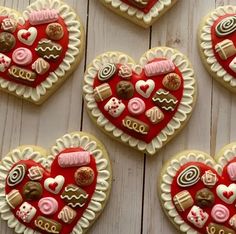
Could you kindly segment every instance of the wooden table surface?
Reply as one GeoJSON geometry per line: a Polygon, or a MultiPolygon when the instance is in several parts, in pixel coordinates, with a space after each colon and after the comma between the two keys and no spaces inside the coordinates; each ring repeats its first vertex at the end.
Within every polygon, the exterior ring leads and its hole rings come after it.
{"type": "MultiPolygon", "coordinates": [[[[100,218],[93,226],[89,233],[96,234],[172,234],[177,232],[168,222],[161,209],[157,194],[157,181],[160,170],[164,162],[177,152],[187,149],[196,149],[205,151],[213,155],[224,145],[236,139],[236,126],[235,122],[236,110],[236,97],[212,80],[203,67],[198,54],[196,36],[199,21],[210,10],[220,5],[229,4],[236,4],[236,0],[179,0],[175,7],[163,16],[152,28],[145,30],[110,12],[100,4],[98,0],[64,0],[75,9],[82,19],[87,33],[87,45],[84,58],[73,76],[46,102],[42,106],[38,107],[1,92],[0,97],[0,148],[2,157],[10,150],[22,144],[35,144],[48,148],[54,143],[55,139],[70,131],[79,130],[90,132],[99,138],[106,146],[112,162],[114,175],[112,192],[109,203],[100,218]],[[106,51],[115,50],[123,51],[138,60],[145,51],[152,47],[165,45],[176,48],[187,55],[190,59],[195,69],[198,86],[198,99],[194,113],[186,128],[154,157],[148,157],[119,143],[110,139],[94,126],[88,117],[83,105],[81,88],[83,76],[86,65],[97,55],[106,51]]],[[[22,10],[32,1],[26,0],[0,0],[0,5],[22,10]]],[[[5,222],[0,221],[0,234],[7,234],[13,233],[7,226],[5,222]]]]}

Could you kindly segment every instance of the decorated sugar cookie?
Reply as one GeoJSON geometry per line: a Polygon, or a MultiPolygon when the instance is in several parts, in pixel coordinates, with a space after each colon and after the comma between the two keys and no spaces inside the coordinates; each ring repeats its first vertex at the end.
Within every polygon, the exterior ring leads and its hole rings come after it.
{"type": "Polygon", "coordinates": [[[86,133],[80,132],[74,132],[59,138],[49,152],[36,146],[21,146],[11,151],[0,163],[0,182],[1,186],[0,195],[0,213],[2,219],[8,221],[8,226],[16,231],[16,233],[42,233],[55,234],[76,233],[83,234],[88,230],[102,212],[109,197],[111,185],[111,167],[108,155],[103,145],[94,137],[86,133]]]}
{"type": "Polygon", "coordinates": [[[26,10],[21,14],[12,9],[6,8],[0,6],[0,89],[7,92],[34,103],[40,104],[48,98],[70,75],[75,69],[82,56],[84,44],[84,34],[82,25],[77,15],[64,1],[58,0],[37,0],[28,6],[26,10]]]}
{"type": "Polygon", "coordinates": [[[142,56],[138,65],[128,55],[118,52],[108,52],[101,55],[94,59],[85,72],[83,91],[85,100],[85,105],[92,120],[106,133],[117,140],[141,151],[153,155],[160,149],[181,130],[186,123],[190,116],[195,102],[196,88],[193,69],[188,60],[183,54],[173,49],[164,47],[150,49],[142,56]]]}
{"type": "Polygon", "coordinates": [[[184,151],[176,155],[166,164],[162,170],[159,191],[160,200],[164,211],[175,227],[183,233],[190,234],[190,233],[213,234],[236,234],[236,209],[235,205],[236,197],[236,142],[224,147],[217,155],[215,160],[206,153],[194,150],[184,151]]]}
{"type": "Polygon", "coordinates": [[[174,5],[177,1],[178,0],[100,0],[106,7],[118,14],[135,23],[145,28],[149,27],[159,18],[174,5]]]}
{"type": "Polygon", "coordinates": [[[235,44],[236,36],[236,6],[229,5],[220,7],[209,13],[203,20],[200,26],[199,31],[199,44],[200,52],[203,63],[213,78],[214,78],[221,84],[232,92],[236,92],[236,42],[235,44]]]}

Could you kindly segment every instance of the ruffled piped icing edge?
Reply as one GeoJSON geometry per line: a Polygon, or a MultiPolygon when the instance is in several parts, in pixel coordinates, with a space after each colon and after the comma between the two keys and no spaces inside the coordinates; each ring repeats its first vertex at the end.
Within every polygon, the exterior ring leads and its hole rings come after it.
{"type": "Polygon", "coordinates": [[[51,89],[54,84],[60,79],[68,72],[75,61],[75,59],[81,52],[81,42],[82,37],[81,28],[82,26],[75,12],[73,12],[71,8],[61,0],[37,0],[37,1],[28,6],[26,10],[22,14],[23,17],[19,16],[18,12],[9,8],[0,7],[0,15],[5,16],[9,16],[15,18],[20,24],[24,24],[25,20],[28,20],[29,14],[32,10],[53,9],[58,10],[58,14],[63,18],[68,30],[69,36],[69,40],[68,49],[66,52],[65,57],[63,61],[55,71],[50,73],[48,77],[35,88],[30,87],[10,81],[4,79],[0,77],[0,84],[1,88],[6,89],[10,92],[15,94],[23,98],[28,99],[33,102],[39,102],[42,97],[47,93],[47,90],[51,89]]]}
{"type": "Polygon", "coordinates": [[[106,4],[110,4],[112,7],[117,8],[122,12],[126,12],[129,16],[134,16],[138,19],[141,20],[139,19],[143,20],[144,23],[148,25],[152,22],[153,18],[155,18],[159,16],[159,15],[164,9],[172,4],[173,0],[160,0],[156,2],[149,12],[145,14],[145,13],[140,10],[129,5],[125,3],[120,0],[104,0],[106,4]]]}
{"type": "Polygon", "coordinates": [[[214,23],[218,18],[227,14],[236,14],[236,6],[228,5],[230,6],[223,6],[219,7],[213,11],[204,19],[204,23],[201,27],[200,32],[200,47],[203,53],[206,58],[206,61],[210,68],[210,69],[213,73],[217,79],[222,79],[231,86],[231,87],[236,88],[236,79],[231,75],[220,65],[215,56],[213,48],[212,41],[211,29],[214,23]]]}
{"type": "Polygon", "coordinates": [[[236,153],[236,143],[233,144],[226,146],[220,154],[216,157],[216,161],[211,157],[204,152],[196,151],[185,151],[172,158],[162,170],[161,174],[160,191],[160,198],[162,206],[164,210],[168,217],[174,224],[182,233],[191,234],[200,234],[184,221],[178,213],[172,200],[171,193],[171,186],[174,178],[178,172],[181,167],[190,162],[200,162],[205,164],[213,168],[217,171],[220,176],[222,172],[224,167],[235,157],[236,153]]]}
{"type": "Polygon", "coordinates": [[[196,87],[194,76],[194,72],[187,58],[181,53],[173,49],[165,47],[156,47],[148,51],[141,57],[139,65],[136,65],[134,61],[129,56],[119,52],[111,52],[105,53],[99,56],[92,62],[85,73],[83,91],[87,107],[93,118],[95,118],[99,127],[103,128],[106,132],[110,133],[115,137],[123,142],[128,144],[132,147],[136,148],[141,151],[144,151],[151,155],[155,154],[157,150],[163,147],[164,143],[182,127],[182,123],[187,120],[193,109],[194,102],[196,91],[196,87]],[[139,140],[125,133],[120,129],[116,128],[102,113],[99,109],[93,95],[93,86],[94,80],[98,73],[98,72],[106,62],[114,63],[127,64],[138,73],[148,62],[153,60],[155,58],[166,58],[172,60],[182,73],[184,81],[184,85],[183,96],[178,107],[177,111],[171,120],[163,130],[149,143],[139,140]]]}
{"type": "Polygon", "coordinates": [[[23,233],[26,234],[40,234],[40,233],[27,227],[19,222],[17,218],[13,214],[9,206],[6,201],[5,185],[5,181],[9,172],[13,165],[21,160],[31,159],[45,167],[45,169],[50,170],[51,165],[56,156],[62,151],[67,148],[72,148],[81,147],[91,153],[95,158],[97,170],[98,170],[97,183],[95,191],[87,208],[80,219],[75,226],[71,234],[84,234],[102,211],[108,198],[111,184],[111,173],[109,169],[110,163],[107,154],[104,156],[105,148],[102,151],[100,143],[96,141],[96,139],[85,133],[76,132],[74,133],[67,134],[57,140],[55,145],[51,149],[50,156],[46,157],[32,147],[20,147],[10,152],[7,156],[3,158],[0,164],[0,210],[1,218],[7,222],[9,227],[19,234],[23,233]]]}

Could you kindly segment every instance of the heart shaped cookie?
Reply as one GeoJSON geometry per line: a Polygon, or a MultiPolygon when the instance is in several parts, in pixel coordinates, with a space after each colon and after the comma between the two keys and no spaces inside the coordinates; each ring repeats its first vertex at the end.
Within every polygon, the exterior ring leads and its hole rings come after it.
{"type": "Polygon", "coordinates": [[[218,154],[215,159],[203,152],[193,150],[181,152],[173,157],[162,169],[159,193],[161,203],[166,214],[171,221],[181,233],[224,234],[236,234],[236,210],[235,206],[236,196],[236,142],[224,147],[218,154]]]}
{"type": "Polygon", "coordinates": [[[67,134],[57,140],[55,145],[51,148],[50,152],[36,146],[21,146],[11,151],[0,163],[0,211],[2,219],[6,220],[10,228],[14,229],[16,233],[43,233],[56,233],[60,234],[69,233],[76,233],[83,234],[89,229],[101,213],[105,206],[109,196],[111,185],[111,168],[108,155],[103,145],[94,137],[87,133],[79,132],[75,132],[70,134],[67,134]]]}
{"type": "Polygon", "coordinates": [[[138,25],[143,26],[141,27],[147,28],[149,27],[159,18],[174,5],[177,1],[178,0],[100,0],[106,7],[118,14],[133,22],[138,25]]]}
{"type": "Polygon", "coordinates": [[[76,13],[66,4],[60,0],[37,0],[26,8],[26,10],[21,14],[12,9],[0,7],[0,89],[7,92],[34,103],[40,104],[48,98],[70,75],[75,69],[83,54],[84,42],[84,34],[82,25],[76,13]]]}
{"type": "Polygon", "coordinates": [[[210,74],[214,78],[221,84],[232,92],[236,92],[236,43],[235,45],[236,37],[236,6],[229,5],[220,7],[209,13],[203,20],[199,28],[199,43],[200,53],[203,63],[210,74]]]}
{"type": "Polygon", "coordinates": [[[97,125],[110,136],[134,148],[152,155],[164,145],[181,130],[191,115],[195,101],[196,87],[193,70],[187,58],[181,53],[173,49],[164,47],[150,49],[142,56],[138,66],[128,55],[118,52],[111,52],[105,53],[97,57],[88,67],[84,77],[84,82],[83,91],[87,109],[90,116],[97,125]]]}

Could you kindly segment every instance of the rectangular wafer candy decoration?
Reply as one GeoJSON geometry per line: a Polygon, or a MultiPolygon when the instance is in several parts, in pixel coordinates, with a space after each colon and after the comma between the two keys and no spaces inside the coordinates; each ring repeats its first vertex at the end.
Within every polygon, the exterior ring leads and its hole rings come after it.
{"type": "Polygon", "coordinates": [[[169,73],[174,71],[175,70],[175,66],[173,62],[170,60],[163,60],[161,61],[157,61],[150,63],[146,65],[145,65],[144,69],[146,76],[150,77],[160,75],[169,73]]]}
{"type": "Polygon", "coordinates": [[[78,152],[62,153],[58,158],[58,163],[62,168],[71,167],[81,166],[88,165],[90,162],[90,153],[86,151],[80,151],[78,152]]]}
{"type": "Polygon", "coordinates": [[[191,195],[187,190],[184,190],[180,192],[174,196],[173,200],[175,205],[178,210],[178,211],[182,212],[184,211],[193,205],[194,203],[193,199],[191,195]]]}
{"type": "Polygon", "coordinates": [[[105,83],[100,85],[94,89],[94,97],[97,102],[99,102],[103,101],[112,95],[112,91],[109,84],[105,83]]]}
{"type": "Polygon", "coordinates": [[[230,57],[236,54],[236,49],[234,45],[233,41],[229,40],[230,39],[225,39],[225,40],[219,43],[215,46],[216,52],[218,53],[222,60],[226,60],[230,57]]]}
{"type": "Polygon", "coordinates": [[[57,10],[53,9],[44,9],[46,10],[36,11],[32,11],[29,15],[29,20],[31,25],[38,25],[48,23],[54,22],[58,20],[58,14],[57,10]]]}

